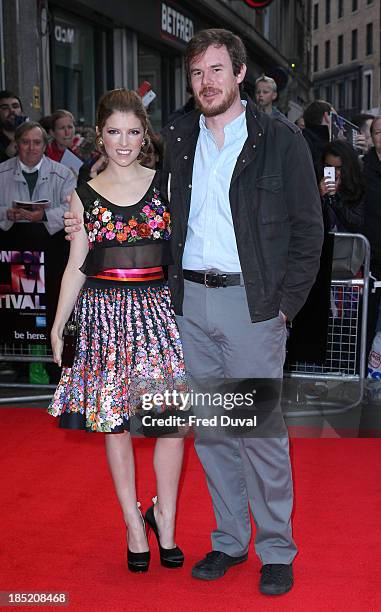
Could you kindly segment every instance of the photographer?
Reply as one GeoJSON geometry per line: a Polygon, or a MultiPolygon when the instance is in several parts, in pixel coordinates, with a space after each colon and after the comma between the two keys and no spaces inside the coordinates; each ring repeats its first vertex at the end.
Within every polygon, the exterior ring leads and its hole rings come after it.
{"type": "Polygon", "coordinates": [[[319,189],[323,204],[323,210],[328,226],[328,231],[349,232],[358,232],[362,229],[364,217],[364,196],[365,186],[358,157],[351,145],[345,141],[337,140],[326,145],[323,149],[318,169],[319,189]],[[335,182],[330,181],[324,177],[324,166],[335,167],[335,182]]]}
{"type": "Polygon", "coordinates": [[[0,162],[6,161],[6,160],[15,156],[17,152],[15,138],[15,131],[20,124],[27,120],[27,118],[23,113],[21,101],[19,97],[11,91],[5,90],[0,91],[0,162]]]}

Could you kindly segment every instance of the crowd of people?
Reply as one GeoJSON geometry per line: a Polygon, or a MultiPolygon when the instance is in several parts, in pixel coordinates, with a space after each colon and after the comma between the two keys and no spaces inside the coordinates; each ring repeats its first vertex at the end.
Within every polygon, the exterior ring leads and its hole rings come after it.
{"type": "MultiPolygon", "coordinates": [[[[342,140],[330,141],[328,128],[331,103],[316,100],[307,108],[298,126],[290,122],[274,105],[277,95],[275,81],[264,75],[255,82],[255,102],[242,90],[246,72],[246,51],[240,38],[225,30],[211,29],[198,32],[187,45],[185,62],[195,104],[164,127],[161,136],[152,134],[147,114],[137,93],[123,89],[106,92],[99,102],[93,150],[77,136],[73,114],[62,108],[39,124],[24,117],[20,98],[11,92],[0,92],[0,148],[4,161],[0,166],[0,229],[7,232],[20,220],[30,222],[52,235],[66,227],[70,240],[70,254],[63,280],[51,337],[54,361],[61,366],[65,325],[73,312],[78,337],[74,363],[65,366],[48,412],[60,419],[60,426],[105,433],[107,458],[127,529],[127,561],[130,572],[148,571],[151,557],[144,525],[153,527],[163,567],[182,567],[185,557],[175,540],[176,505],[184,442],[178,427],[172,436],[158,434],[154,458],[157,487],[153,505],[142,515],[136,491],[132,431],[133,418],[141,416],[141,393],[187,392],[192,385],[205,390],[211,380],[270,379],[272,409],[280,422],[280,388],[275,383],[282,378],[287,336],[286,326],[301,310],[318,274],[325,231],[363,232],[370,238],[373,270],[381,272],[379,189],[381,162],[381,117],[359,117],[361,135],[354,147],[342,140]],[[12,202],[43,200],[48,204],[29,212],[12,202]],[[84,163],[73,169],[67,151],[84,163]],[[326,179],[323,168],[334,167],[334,179],[326,179]]],[[[247,561],[251,530],[249,508],[256,522],[255,549],[262,563],[259,591],[267,595],[284,594],[293,587],[293,561],[298,551],[292,535],[293,486],[287,433],[283,428],[263,437],[195,434],[195,447],[205,472],[217,523],[212,536],[212,550],[191,570],[194,578],[208,581],[222,577],[232,566],[247,561]]],[[[171,412],[172,405],[162,399],[155,407],[159,414],[171,412]]]]}

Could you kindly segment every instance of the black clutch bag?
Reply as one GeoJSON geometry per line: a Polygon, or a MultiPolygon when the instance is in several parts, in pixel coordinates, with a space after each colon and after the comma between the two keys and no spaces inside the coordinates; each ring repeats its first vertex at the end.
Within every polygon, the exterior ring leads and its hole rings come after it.
{"type": "Polygon", "coordinates": [[[67,367],[71,368],[73,364],[76,350],[78,330],[77,327],[77,323],[73,319],[69,319],[64,328],[63,333],[63,345],[62,358],[61,362],[63,367],[67,367]]]}

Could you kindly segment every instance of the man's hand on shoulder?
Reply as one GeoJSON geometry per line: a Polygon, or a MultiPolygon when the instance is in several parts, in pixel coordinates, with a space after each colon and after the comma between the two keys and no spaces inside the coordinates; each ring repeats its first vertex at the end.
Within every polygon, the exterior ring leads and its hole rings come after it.
{"type": "Polygon", "coordinates": [[[64,213],[64,227],[66,235],[65,238],[70,241],[74,239],[76,232],[80,231],[82,226],[82,220],[75,216],[73,212],[68,211],[64,213]]]}

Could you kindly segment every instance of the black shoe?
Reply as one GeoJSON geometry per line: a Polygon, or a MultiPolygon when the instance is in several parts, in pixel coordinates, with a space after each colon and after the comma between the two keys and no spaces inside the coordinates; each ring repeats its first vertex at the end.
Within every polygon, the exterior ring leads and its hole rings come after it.
{"type": "Polygon", "coordinates": [[[247,560],[248,554],[237,557],[233,557],[221,551],[214,551],[207,553],[206,557],[197,563],[195,565],[192,570],[192,576],[198,579],[205,580],[214,580],[223,576],[230,567],[241,563],[247,560]]]}
{"type": "MultiPolygon", "coordinates": [[[[128,547],[127,552],[127,559],[128,569],[132,572],[147,572],[149,568],[150,560],[150,551],[142,552],[138,553],[132,552],[128,547]]],[[[142,514],[140,510],[140,502],[137,502],[137,506],[143,525],[144,531],[146,532],[145,522],[142,514]]]]}
{"type": "Polygon", "coordinates": [[[159,549],[161,565],[168,568],[179,568],[183,566],[184,560],[184,555],[180,548],[176,546],[173,548],[163,548],[160,543],[159,533],[156,521],[154,514],[154,505],[147,510],[145,517],[145,521],[151,528],[156,537],[157,542],[159,549]]]}
{"type": "Polygon", "coordinates": [[[147,572],[149,568],[150,560],[150,551],[139,553],[135,553],[127,549],[127,557],[128,569],[132,572],[147,572]]]}
{"type": "Polygon", "coordinates": [[[293,577],[292,564],[264,564],[261,569],[261,575],[259,589],[262,594],[271,595],[279,595],[290,591],[293,585],[293,577]]]}

